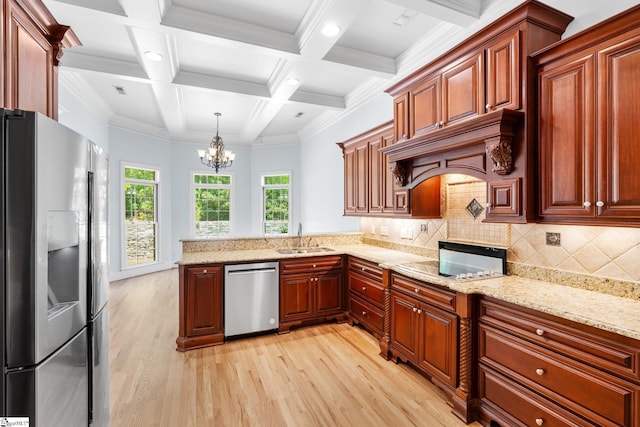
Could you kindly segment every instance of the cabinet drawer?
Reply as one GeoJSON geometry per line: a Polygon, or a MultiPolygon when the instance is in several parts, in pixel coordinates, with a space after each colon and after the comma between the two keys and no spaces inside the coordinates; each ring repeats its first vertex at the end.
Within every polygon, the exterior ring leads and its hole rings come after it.
{"type": "Polygon", "coordinates": [[[352,296],[350,299],[350,310],[352,315],[363,323],[378,331],[376,332],[382,333],[384,325],[384,313],[356,297],[352,296]]]}
{"type": "Polygon", "coordinates": [[[444,289],[402,276],[396,274],[392,274],[391,285],[394,289],[405,292],[422,301],[444,309],[450,311],[455,311],[455,293],[444,289]]]}
{"type": "Polygon", "coordinates": [[[384,289],[381,284],[377,284],[370,279],[354,272],[350,271],[349,274],[349,286],[352,291],[370,302],[382,307],[384,303],[384,289]]]}
{"type": "Polygon", "coordinates": [[[496,420],[502,425],[511,425],[526,426],[541,425],[551,427],[577,427],[598,426],[579,417],[523,387],[481,364],[479,380],[479,397],[482,407],[481,419],[489,423],[496,420]],[[510,415],[505,416],[504,412],[510,415]],[[494,410],[495,406],[498,410],[494,410]]]}
{"type": "Polygon", "coordinates": [[[484,323],[528,340],[574,359],[615,374],[622,375],[631,379],[640,380],[640,342],[583,325],[578,325],[563,319],[557,319],[539,312],[483,299],[480,308],[480,320],[484,323]]]}
{"type": "Polygon", "coordinates": [[[631,426],[637,415],[636,411],[640,402],[639,387],[594,369],[493,328],[481,325],[479,329],[479,357],[481,362],[491,366],[556,402],[584,416],[602,426],[631,426]]]}
{"type": "Polygon", "coordinates": [[[323,256],[321,257],[312,257],[289,260],[284,260],[280,261],[280,274],[299,273],[306,273],[331,270],[343,268],[343,256],[323,256]]]}
{"type": "Polygon", "coordinates": [[[382,282],[382,268],[378,264],[358,258],[353,257],[349,257],[348,266],[350,271],[356,272],[363,275],[368,277],[381,284],[382,282]]]}

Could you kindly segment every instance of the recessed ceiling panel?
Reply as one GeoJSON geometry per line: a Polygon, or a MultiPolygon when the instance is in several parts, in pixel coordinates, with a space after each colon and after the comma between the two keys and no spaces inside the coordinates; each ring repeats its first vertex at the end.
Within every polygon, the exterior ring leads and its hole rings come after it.
{"type": "Polygon", "coordinates": [[[261,136],[266,137],[276,137],[279,135],[287,135],[296,134],[299,130],[307,125],[325,111],[326,108],[305,104],[290,102],[285,104],[269,125],[263,131],[261,136]]]}
{"type": "Polygon", "coordinates": [[[150,125],[162,128],[164,127],[164,123],[159,112],[156,99],[150,84],[146,82],[140,82],[131,80],[115,79],[110,76],[98,73],[86,72],[81,72],[88,83],[97,93],[111,108],[118,115],[150,125]],[[118,92],[120,87],[124,94],[118,92]]]}
{"type": "Polygon", "coordinates": [[[352,23],[342,36],[338,42],[339,45],[391,58],[396,58],[414,43],[425,35],[441,21],[431,17],[413,12],[395,4],[380,0],[371,0],[371,7],[366,7],[356,21],[352,23]],[[402,15],[415,15],[400,26],[393,23],[397,20],[403,21],[402,15]]]}
{"type": "Polygon", "coordinates": [[[193,40],[178,40],[177,44],[178,48],[179,63],[182,70],[252,82],[266,84],[278,62],[278,58],[255,52],[249,55],[246,51],[193,40]]]}
{"type": "Polygon", "coordinates": [[[187,87],[182,89],[183,108],[186,126],[190,129],[197,131],[206,131],[215,130],[216,119],[214,113],[219,111],[222,115],[220,118],[220,130],[225,130],[225,132],[236,134],[242,129],[249,117],[256,104],[256,98],[231,93],[212,90],[201,90],[187,87]]]}
{"type": "Polygon", "coordinates": [[[181,6],[206,12],[282,31],[291,34],[295,33],[298,26],[311,2],[311,0],[271,0],[267,1],[245,0],[217,0],[213,1],[193,0],[173,0],[173,4],[177,6],[181,6]]]}

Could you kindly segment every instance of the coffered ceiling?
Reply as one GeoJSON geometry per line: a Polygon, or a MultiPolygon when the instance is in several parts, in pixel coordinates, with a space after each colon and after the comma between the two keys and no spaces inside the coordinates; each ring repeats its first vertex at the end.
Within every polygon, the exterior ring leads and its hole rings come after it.
{"type": "Polygon", "coordinates": [[[60,24],[70,25],[83,44],[65,51],[61,61],[60,82],[111,124],[163,137],[173,141],[207,143],[215,131],[215,112],[221,112],[220,132],[228,145],[278,144],[298,141],[304,135],[314,133],[380,94],[395,81],[444,52],[521,2],[511,0],[129,0],[43,0],[60,24]],[[339,25],[338,35],[326,36],[321,32],[327,22],[339,25]],[[161,55],[159,60],[147,57],[146,51],[161,55]],[[291,86],[288,79],[296,79],[299,83],[291,86]]]}

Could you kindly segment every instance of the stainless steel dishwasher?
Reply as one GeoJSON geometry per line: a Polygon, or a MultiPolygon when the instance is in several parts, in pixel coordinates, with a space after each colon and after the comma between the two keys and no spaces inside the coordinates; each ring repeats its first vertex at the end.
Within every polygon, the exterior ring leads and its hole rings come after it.
{"type": "Polygon", "coordinates": [[[277,329],[279,322],[279,271],[277,262],[266,262],[264,263],[257,263],[230,265],[225,265],[224,305],[225,321],[224,325],[225,337],[240,335],[277,329]]]}

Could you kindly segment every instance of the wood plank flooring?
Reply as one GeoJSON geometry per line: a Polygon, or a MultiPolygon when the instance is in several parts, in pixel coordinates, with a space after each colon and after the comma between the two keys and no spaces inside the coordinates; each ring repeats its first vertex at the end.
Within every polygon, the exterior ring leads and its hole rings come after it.
{"type": "Polygon", "coordinates": [[[151,426],[257,426],[264,427],[296,426],[399,426],[460,427],[465,425],[451,413],[441,392],[427,380],[405,365],[386,361],[380,356],[377,341],[362,329],[345,324],[330,324],[299,329],[284,335],[275,334],[227,342],[223,345],[182,353],[175,350],[178,322],[178,274],[176,269],[111,283],[109,300],[112,427],[151,426]]]}

